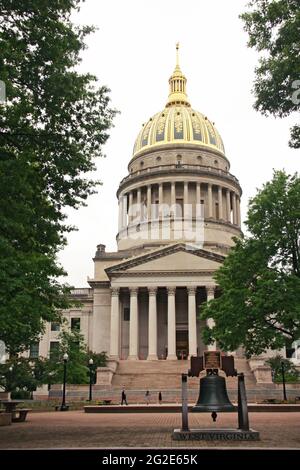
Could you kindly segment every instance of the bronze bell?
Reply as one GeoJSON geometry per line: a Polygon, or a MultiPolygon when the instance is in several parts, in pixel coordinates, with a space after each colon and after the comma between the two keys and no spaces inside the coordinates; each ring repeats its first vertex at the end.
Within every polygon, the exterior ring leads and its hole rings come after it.
{"type": "Polygon", "coordinates": [[[196,404],[192,409],[193,412],[212,412],[212,417],[215,422],[217,415],[216,411],[217,412],[232,412],[237,411],[235,407],[230,401],[227,394],[225,378],[218,375],[218,370],[207,370],[207,376],[200,379],[200,389],[199,396],[198,400],[196,404]]]}

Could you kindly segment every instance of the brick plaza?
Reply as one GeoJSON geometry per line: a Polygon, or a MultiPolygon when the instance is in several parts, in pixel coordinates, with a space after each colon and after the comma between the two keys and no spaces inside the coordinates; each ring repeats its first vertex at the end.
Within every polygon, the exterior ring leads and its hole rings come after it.
{"type": "MultiPolygon", "coordinates": [[[[83,448],[94,447],[105,448],[128,447],[172,448],[183,447],[182,443],[173,441],[170,436],[174,428],[181,427],[181,413],[175,413],[86,414],[82,411],[69,411],[67,412],[32,412],[25,423],[17,423],[0,428],[0,448],[4,449],[15,448],[23,449],[36,448],[83,448]]],[[[249,415],[251,428],[260,431],[261,440],[253,442],[236,442],[196,441],[184,443],[184,447],[253,447],[276,448],[289,448],[300,449],[300,414],[296,412],[258,413],[253,412],[249,415]]],[[[218,414],[217,424],[213,424],[209,413],[189,413],[189,427],[237,427],[237,413],[218,414]]]]}

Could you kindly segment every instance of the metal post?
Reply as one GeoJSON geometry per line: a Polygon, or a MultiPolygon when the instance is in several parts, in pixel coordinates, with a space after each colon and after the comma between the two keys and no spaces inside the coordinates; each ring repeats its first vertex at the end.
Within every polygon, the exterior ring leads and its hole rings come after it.
{"type": "Polygon", "coordinates": [[[246,393],[244,378],[244,374],[240,373],[239,375],[238,373],[238,428],[242,430],[249,430],[249,424],[248,411],[246,393]]]}
{"type": "Polygon", "coordinates": [[[66,374],[67,362],[68,361],[64,360],[64,364],[63,381],[63,396],[62,400],[61,409],[62,411],[65,410],[66,406],[65,400],[66,384],[66,374]]]}
{"type": "Polygon", "coordinates": [[[90,376],[89,391],[89,401],[92,401],[92,369],[90,366],[90,376]]]}
{"type": "Polygon", "coordinates": [[[60,411],[65,411],[69,408],[66,405],[65,399],[66,391],[66,386],[67,368],[68,354],[64,354],[63,361],[64,366],[63,377],[63,392],[62,403],[60,409],[60,411]]]}
{"type": "Polygon", "coordinates": [[[181,431],[189,431],[188,420],[188,402],[187,383],[187,374],[182,373],[182,427],[181,431]]]}
{"type": "Polygon", "coordinates": [[[286,389],[285,376],[285,372],[284,363],[282,360],[281,365],[282,378],[283,390],[283,397],[284,401],[287,401],[286,389]]]}

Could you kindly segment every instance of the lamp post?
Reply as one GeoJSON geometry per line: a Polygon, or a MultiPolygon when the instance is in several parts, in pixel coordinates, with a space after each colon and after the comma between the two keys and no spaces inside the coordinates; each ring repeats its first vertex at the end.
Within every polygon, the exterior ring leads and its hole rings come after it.
{"type": "Polygon", "coordinates": [[[69,357],[67,353],[65,353],[63,357],[64,368],[63,375],[63,392],[62,403],[60,409],[60,411],[64,411],[68,410],[68,406],[66,406],[65,398],[66,390],[66,384],[67,366],[67,362],[69,357]]]}
{"type": "Polygon", "coordinates": [[[287,401],[286,389],[285,378],[285,372],[284,363],[282,360],[281,365],[282,378],[283,388],[283,397],[284,401],[287,401]]]}
{"type": "Polygon", "coordinates": [[[89,400],[91,403],[92,399],[92,392],[93,376],[93,367],[92,369],[93,364],[93,360],[91,357],[89,360],[89,376],[90,380],[89,385],[89,400]]]}

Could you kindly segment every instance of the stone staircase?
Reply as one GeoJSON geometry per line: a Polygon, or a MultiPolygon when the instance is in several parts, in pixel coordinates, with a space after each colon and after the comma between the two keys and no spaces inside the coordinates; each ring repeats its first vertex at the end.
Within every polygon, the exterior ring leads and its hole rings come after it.
{"type": "MultiPolygon", "coordinates": [[[[111,389],[120,389],[124,388],[127,390],[176,390],[181,389],[181,373],[187,373],[190,366],[190,361],[169,361],[165,360],[153,361],[130,361],[124,360],[119,362],[116,372],[112,380],[111,389]]],[[[251,388],[255,387],[256,383],[254,376],[250,369],[246,359],[235,359],[235,366],[238,372],[244,372],[246,387],[251,388]]],[[[226,377],[226,384],[228,389],[237,389],[237,377],[226,377]]],[[[199,390],[199,378],[191,378],[188,379],[188,385],[189,389],[195,389],[199,390]]],[[[226,375],[221,372],[220,375],[226,375]]]]}
{"type": "MultiPolygon", "coordinates": [[[[163,403],[181,403],[181,373],[187,373],[190,366],[190,361],[169,361],[165,360],[153,361],[139,360],[141,361],[134,361],[120,360],[110,386],[100,385],[94,385],[93,390],[93,398],[96,400],[110,400],[114,404],[119,404],[121,399],[121,391],[124,387],[126,391],[127,399],[130,404],[145,404],[145,391],[150,390],[150,403],[158,403],[158,392],[162,391],[163,403]]],[[[239,373],[243,372],[245,377],[246,392],[249,403],[259,403],[266,399],[282,399],[282,390],[271,383],[257,383],[246,359],[242,358],[235,358],[235,367],[239,373]]],[[[88,386],[77,386],[78,388],[71,386],[67,391],[67,399],[78,400],[85,400],[88,395],[88,386]]],[[[191,404],[197,401],[199,393],[199,378],[188,377],[188,399],[191,404]]],[[[238,381],[237,377],[226,377],[226,383],[229,399],[233,402],[237,403],[237,389],[238,381]]],[[[61,390],[52,389],[50,393],[50,398],[57,398],[61,396],[61,390]]],[[[288,391],[289,399],[299,395],[299,389],[288,391]]],[[[226,376],[221,370],[220,375],[226,376]]],[[[205,375],[204,370],[201,377],[205,375]]]]}

